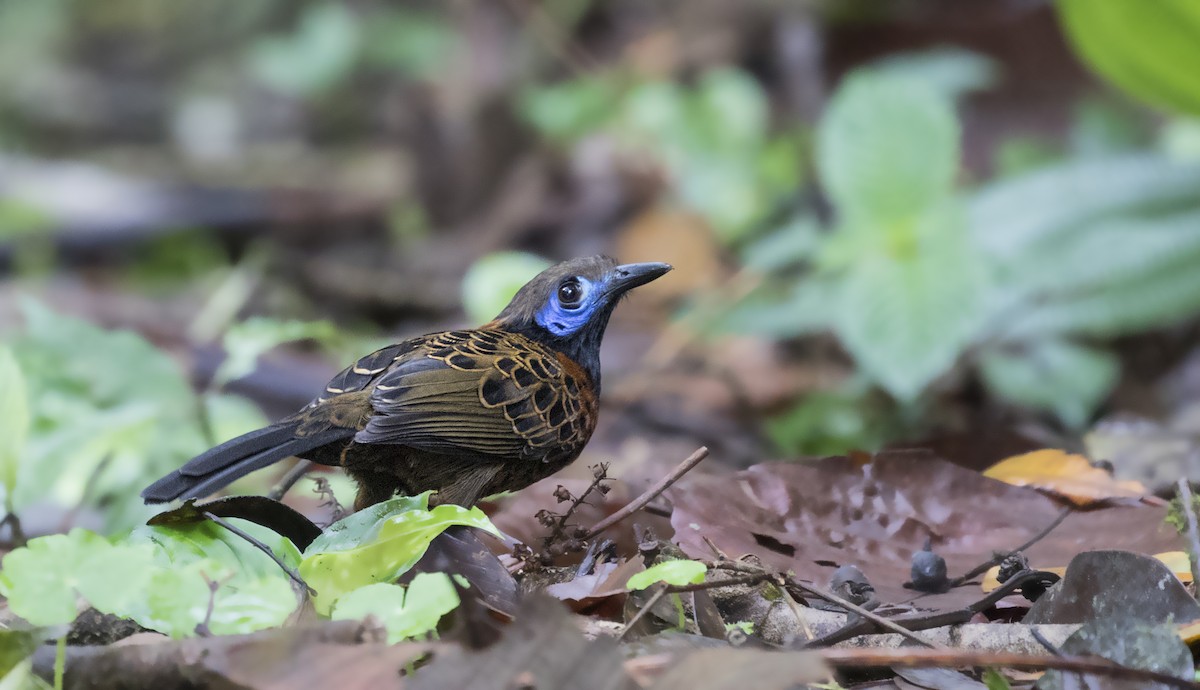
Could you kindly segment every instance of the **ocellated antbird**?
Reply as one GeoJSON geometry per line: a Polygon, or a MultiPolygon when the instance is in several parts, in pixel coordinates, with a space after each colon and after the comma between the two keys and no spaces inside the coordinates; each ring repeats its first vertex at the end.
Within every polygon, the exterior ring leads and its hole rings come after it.
{"type": "Polygon", "coordinates": [[[322,394],[292,416],[209,449],[141,492],[147,504],[207,496],[249,473],[293,456],[344,468],[360,485],[354,508],[361,509],[394,496],[437,490],[436,502],[469,505],[490,494],[520,489],[565,467],[578,457],[595,429],[600,389],[600,344],[613,309],[627,291],[662,276],[672,268],[664,263],[619,264],[607,256],[573,259],[547,269],[528,282],[494,320],[477,329],[434,333],[407,340],[367,355],[333,377],[322,394]]]}

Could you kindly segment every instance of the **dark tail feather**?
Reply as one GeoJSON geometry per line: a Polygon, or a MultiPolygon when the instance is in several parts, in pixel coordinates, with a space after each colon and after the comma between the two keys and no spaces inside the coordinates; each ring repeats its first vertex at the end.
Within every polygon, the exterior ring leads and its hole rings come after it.
{"type": "Polygon", "coordinates": [[[141,495],[146,503],[163,503],[179,498],[198,498],[212,493],[245,475],[291,456],[299,454],[341,439],[350,439],[356,432],[352,429],[335,428],[309,436],[296,438],[294,425],[275,425],[247,433],[206,451],[189,461],[184,466],[160,479],[142,491],[141,495]]]}

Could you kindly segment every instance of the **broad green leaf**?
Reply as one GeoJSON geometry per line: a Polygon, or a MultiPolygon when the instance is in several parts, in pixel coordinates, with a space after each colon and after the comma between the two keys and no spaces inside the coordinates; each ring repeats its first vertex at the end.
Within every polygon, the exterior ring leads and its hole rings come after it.
{"type": "Polygon", "coordinates": [[[101,612],[118,613],[139,597],[153,567],[153,551],[148,547],[136,545],[113,545],[98,534],[75,528],[68,534],[51,535],[30,540],[27,546],[8,552],[0,566],[0,593],[7,597],[10,610],[35,625],[46,626],[67,624],[74,620],[77,610],[77,599],[80,595],[101,612]]]}
{"type": "Polygon", "coordinates": [[[13,498],[30,424],[30,416],[25,381],[17,361],[9,348],[0,345],[0,487],[3,491],[5,513],[13,509],[13,498]]]}
{"type": "Polygon", "coordinates": [[[388,642],[392,644],[405,640],[423,636],[435,631],[439,622],[444,615],[454,610],[460,603],[458,595],[449,577],[443,573],[418,573],[407,587],[388,583],[370,584],[345,594],[336,601],[331,617],[335,620],[359,620],[371,615],[382,621],[388,631],[388,642]]]}
{"type": "Polygon", "coordinates": [[[464,307],[469,318],[475,323],[483,323],[491,320],[504,308],[523,285],[551,264],[544,259],[524,252],[507,251],[490,254],[476,261],[465,274],[462,285],[464,307]]]}
{"type": "Polygon", "coordinates": [[[19,664],[32,655],[46,637],[45,631],[34,629],[22,630],[0,629],[0,679],[4,678],[19,664]]]}
{"type": "Polygon", "coordinates": [[[695,121],[695,126],[710,144],[734,150],[758,146],[766,135],[769,119],[769,107],[766,95],[757,81],[745,72],[732,69],[716,69],[705,72],[701,77],[695,95],[691,116],[695,121]]]}
{"type": "Polygon", "coordinates": [[[139,486],[172,469],[207,447],[197,413],[195,393],[173,359],[132,332],[105,330],[78,319],[54,313],[30,300],[21,304],[26,328],[11,344],[29,389],[39,393],[29,398],[32,425],[15,499],[18,507],[31,501],[49,499],[73,507],[86,497],[93,502],[106,502],[114,508],[104,513],[110,529],[134,525],[144,514],[134,497],[139,486]]]}
{"type": "Polygon", "coordinates": [[[1192,0],[1158,0],[1148,3],[1141,0],[1059,0],[1055,4],[1067,35],[1086,62],[1101,75],[1132,95],[1150,104],[1185,114],[1200,115],[1200,73],[1180,66],[1200,64],[1200,5],[1192,0]]]}
{"type": "Polygon", "coordinates": [[[795,218],[776,230],[747,242],[741,251],[743,262],[747,268],[764,273],[770,273],[794,264],[814,258],[823,239],[820,227],[816,220],[810,216],[804,215],[795,218]]]}
{"type": "Polygon", "coordinates": [[[1200,208],[1200,165],[1179,163],[1158,155],[1137,155],[1075,161],[986,186],[973,197],[968,209],[969,225],[976,242],[987,253],[1005,261],[1020,260],[1036,243],[1049,241],[1055,236],[1087,228],[1096,221],[1122,216],[1159,215],[1172,211],[1200,208]]]}
{"type": "Polygon", "coordinates": [[[817,168],[824,186],[843,217],[864,219],[869,223],[894,223],[908,221],[943,201],[950,192],[959,165],[959,127],[948,99],[921,82],[861,71],[848,77],[835,95],[817,130],[817,168]]]}
{"type": "Polygon", "coordinates": [[[295,32],[289,35],[260,39],[249,55],[251,69],[256,76],[269,86],[289,95],[305,96],[330,88],[346,75],[357,59],[361,33],[358,20],[346,5],[333,2],[322,2],[305,8],[295,32]]]}
{"type": "Polygon", "coordinates": [[[981,311],[988,278],[985,265],[958,222],[959,214],[945,208],[941,213],[923,220],[930,226],[916,234],[922,238],[914,247],[899,247],[890,252],[864,255],[847,269],[835,307],[835,331],[861,369],[883,385],[886,390],[902,401],[913,401],[931,381],[949,370],[965,347],[974,340],[982,324],[981,311]]]}
{"type": "Polygon", "coordinates": [[[631,576],[626,585],[629,590],[639,590],[644,589],[658,582],[664,582],[670,585],[679,585],[697,584],[704,581],[707,568],[702,562],[681,559],[664,561],[631,576]]]}
{"type": "Polygon", "coordinates": [[[1005,329],[1005,335],[1016,340],[1067,334],[1081,334],[1104,337],[1110,337],[1173,324],[1200,313],[1200,272],[1195,269],[1195,255],[1184,255],[1181,260],[1128,280],[1101,286],[1082,294],[1065,296],[1042,303],[1029,305],[1022,313],[1015,315],[1005,329]]]}
{"type": "Polygon", "coordinates": [[[1019,354],[990,349],[980,357],[980,367],[984,380],[990,390],[1009,401],[1035,409],[1052,411],[1064,424],[1078,429],[1086,424],[1092,413],[1116,383],[1120,368],[1119,360],[1112,354],[1063,341],[1049,340],[1032,344],[1019,354]]]}
{"type": "MultiPolygon", "coordinates": [[[[208,628],[217,635],[246,633],[279,625],[295,611],[299,603],[290,579],[273,560],[245,540],[213,522],[143,526],[130,535],[130,542],[154,544],[157,563],[144,597],[122,613],[145,626],[176,638],[191,636],[207,614],[210,598],[214,603],[208,628]],[[209,581],[221,583],[214,597],[208,585],[209,581]]],[[[294,568],[300,563],[300,553],[290,541],[261,526],[235,519],[239,527],[266,545],[285,563],[294,568]]]]}
{"type": "Polygon", "coordinates": [[[252,373],[260,356],[278,345],[288,342],[309,339],[327,341],[337,338],[337,328],[329,321],[313,321],[283,320],[266,317],[253,317],[232,326],[223,337],[223,346],[227,355],[214,376],[214,382],[218,387],[252,373]]]}
{"type": "Polygon", "coordinates": [[[825,278],[811,276],[798,279],[781,294],[773,295],[765,291],[760,291],[739,302],[730,311],[719,315],[710,322],[701,324],[703,331],[713,330],[729,333],[752,333],[771,337],[788,338],[810,334],[828,329],[835,320],[837,305],[835,299],[837,295],[835,283],[825,278]]]}
{"type": "Polygon", "coordinates": [[[1128,286],[1172,271],[1172,267],[1200,265],[1200,208],[1151,218],[1133,217],[1102,218],[1071,232],[1055,234],[1043,242],[1035,243],[1014,260],[1005,262],[1002,271],[1007,289],[1039,304],[1082,296],[1090,296],[1116,285],[1128,286]]]}
{"type": "Polygon", "coordinates": [[[986,90],[996,85],[1000,77],[1000,66],[995,60],[975,52],[955,47],[946,46],[919,52],[894,54],[870,64],[871,69],[879,74],[922,82],[947,97],[955,99],[973,92],[986,90]]]}
{"type": "Polygon", "coordinates": [[[455,505],[441,505],[431,509],[426,508],[430,491],[415,497],[399,497],[358,512],[334,524],[305,550],[299,573],[317,593],[314,603],[319,613],[328,613],[336,600],[344,594],[367,584],[393,582],[419,561],[434,538],[448,527],[455,525],[466,525],[497,534],[497,530],[479,508],[466,509],[455,505]]]}

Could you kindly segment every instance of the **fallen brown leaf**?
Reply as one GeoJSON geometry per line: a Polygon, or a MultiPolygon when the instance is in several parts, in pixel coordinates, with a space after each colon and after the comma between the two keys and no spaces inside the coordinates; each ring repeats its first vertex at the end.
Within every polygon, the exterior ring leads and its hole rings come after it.
{"type": "MultiPolygon", "coordinates": [[[[863,464],[834,456],[811,465],[780,463],[758,465],[730,476],[688,476],[667,494],[674,505],[672,520],[678,543],[694,557],[713,557],[705,537],[732,558],[752,552],[773,568],[792,570],[800,577],[824,585],[838,564],[855,564],[868,576],[882,602],[913,600],[917,594],[901,586],[909,578],[912,554],[931,538],[933,550],[947,560],[951,579],[979,565],[998,551],[1008,551],[1029,540],[1057,519],[1062,507],[1035,489],[1010,485],[919,452],[889,452],[876,455],[871,463],[863,464]]],[[[1074,513],[1027,551],[1033,562],[1064,562],[1084,550],[1104,548],[1150,553],[1182,549],[1184,540],[1163,522],[1167,510],[1161,506],[1134,504],[1074,513]]],[[[919,605],[939,609],[961,607],[980,598],[979,590],[974,585],[920,598],[919,605]]]]}

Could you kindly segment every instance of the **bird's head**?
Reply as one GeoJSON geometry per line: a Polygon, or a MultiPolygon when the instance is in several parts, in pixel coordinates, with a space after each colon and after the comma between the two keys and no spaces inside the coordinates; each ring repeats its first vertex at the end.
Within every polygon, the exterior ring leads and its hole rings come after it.
{"type": "Polygon", "coordinates": [[[615,259],[605,256],[593,256],[568,260],[544,270],[520,289],[506,308],[489,325],[525,335],[568,355],[588,371],[595,384],[599,385],[599,346],[613,309],[620,298],[630,290],[654,280],[671,270],[670,264],[653,262],[618,265],[615,259]]]}

